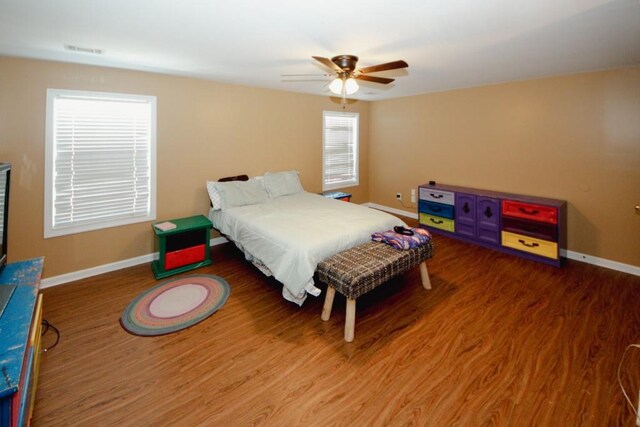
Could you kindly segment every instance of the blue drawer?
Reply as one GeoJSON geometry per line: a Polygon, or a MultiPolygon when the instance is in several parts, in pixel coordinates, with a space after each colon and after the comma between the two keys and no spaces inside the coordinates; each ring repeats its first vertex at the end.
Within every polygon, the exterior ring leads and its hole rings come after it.
{"type": "Polygon", "coordinates": [[[445,204],[437,203],[423,200],[419,200],[419,211],[425,213],[441,217],[450,219],[454,219],[454,206],[445,204]]]}

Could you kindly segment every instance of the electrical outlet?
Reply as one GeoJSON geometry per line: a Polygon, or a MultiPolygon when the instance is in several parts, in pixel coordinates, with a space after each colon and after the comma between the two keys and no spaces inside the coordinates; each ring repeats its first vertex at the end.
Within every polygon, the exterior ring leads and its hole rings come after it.
{"type": "Polygon", "coordinates": [[[399,192],[397,192],[396,195],[397,200],[401,201],[402,199],[402,194],[399,192]]]}
{"type": "Polygon", "coordinates": [[[416,203],[416,191],[417,190],[413,189],[411,191],[411,203],[416,203]]]}

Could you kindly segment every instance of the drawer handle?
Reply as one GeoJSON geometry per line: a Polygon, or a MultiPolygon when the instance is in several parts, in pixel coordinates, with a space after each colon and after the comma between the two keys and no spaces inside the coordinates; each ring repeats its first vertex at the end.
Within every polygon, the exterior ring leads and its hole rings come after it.
{"type": "Polygon", "coordinates": [[[468,214],[469,213],[471,209],[469,207],[468,201],[467,203],[466,201],[463,207],[463,210],[465,214],[468,214]]]}
{"type": "Polygon", "coordinates": [[[444,222],[445,221],[439,220],[435,220],[432,218],[430,218],[430,221],[436,224],[443,224],[444,222]]]}
{"type": "Polygon", "coordinates": [[[436,194],[430,193],[430,196],[434,198],[439,199],[444,197],[444,195],[440,194],[436,194]]]}
{"type": "Polygon", "coordinates": [[[493,213],[490,207],[487,207],[485,211],[484,210],[484,214],[487,218],[491,218],[493,215],[493,213]]]}
{"type": "Polygon", "coordinates": [[[442,211],[442,208],[434,206],[430,206],[430,210],[435,211],[433,212],[438,212],[442,211]]]}
{"type": "Polygon", "coordinates": [[[518,241],[525,246],[533,248],[536,247],[540,246],[539,245],[538,243],[532,243],[530,244],[525,242],[524,240],[520,239],[518,241]]]}
{"type": "Polygon", "coordinates": [[[520,211],[523,213],[530,215],[535,215],[539,213],[540,213],[540,211],[535,209],[531,210],[530,211],[524,208],[520,207],[519,210],[520,211]]]}

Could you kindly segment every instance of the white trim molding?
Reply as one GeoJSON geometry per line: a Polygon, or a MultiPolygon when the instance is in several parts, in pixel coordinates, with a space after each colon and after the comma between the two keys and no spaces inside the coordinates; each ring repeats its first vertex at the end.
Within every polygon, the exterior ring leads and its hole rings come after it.
{"type": "MultiPolygon", "coordinates": [[[[151,262],[158,259],[159,254],[156,252],[137,257],[115,262],[74,272],[48,278],[42,279],[40,284],[40,288],[47,288],[90,277],[130,267],[151,262]]],[[[210,239],[210,246],[216,246],[228,242],[227,238],[221,237],[210,239]]]]}
{"type": "Polygon", "coordinates": [[[569,250],[561,249],[559,253],[569,259],[575,260],[610,269],[638,276],[640,276],[640,267],[632,265],[593,256],[569,250]]]}
{"type": "MultiPolygon", "coordinates": [[[[566,258],[594,265],[638,276],[640,276],[640,267],[606,259],[569,250],[561,249],[560,254],[566,258]]],[[[418,219],[417,213],[406,211],[369,202],[362,205],[409,218],[418,219]]]]}

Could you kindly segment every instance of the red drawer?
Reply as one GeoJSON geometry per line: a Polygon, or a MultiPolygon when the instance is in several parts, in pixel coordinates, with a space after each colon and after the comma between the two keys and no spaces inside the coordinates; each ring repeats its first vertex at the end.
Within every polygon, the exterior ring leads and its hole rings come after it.
{"type": "Polygon", "coordinates": [[[558,213],[557,209],[558,208],[509,200],[502,200],[502,214],[505,216],[509,216],[543,222],[553,224],[557,224],[558,220],[558,213]]]}
{"type": "Polygon", "coordinates": [[[191,247],[175,251],[167,252],[165,256],[165,264],[164,269],[168,270],[205,260],[205,245],[202,244],[191,247]]]}

